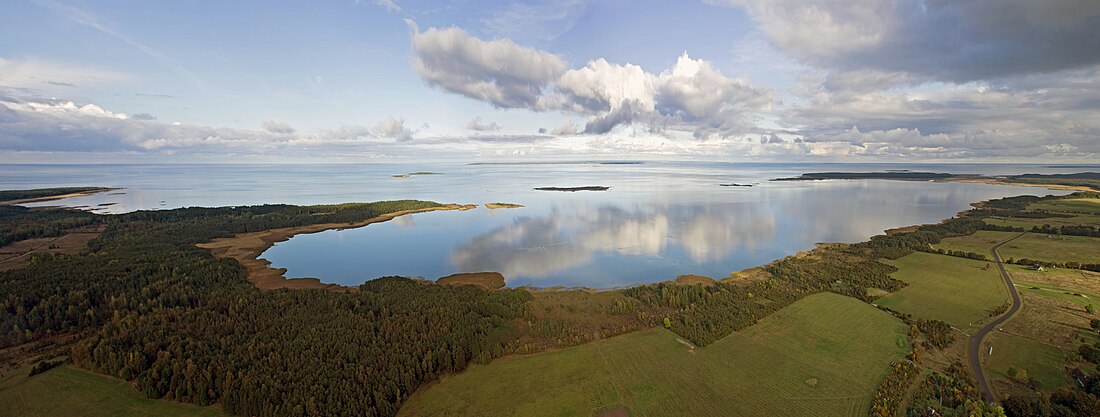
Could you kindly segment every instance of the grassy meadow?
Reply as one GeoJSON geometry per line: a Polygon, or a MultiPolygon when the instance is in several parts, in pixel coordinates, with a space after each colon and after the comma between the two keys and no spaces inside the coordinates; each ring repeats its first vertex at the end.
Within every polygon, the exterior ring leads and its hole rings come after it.
{"type": "Polygon", "coordinates": [[[137,417],[141,416],[156,417],[190,416],[195,417],[228,417],[219,407],[204,407],[170,401],[149,399],[144,397],[129,384],[123,381],[69,366],[62,366],[32,377],[27,377],[30,366],[10,373],[0,380],[0,417],[137,417]]]}
{"type": "MultiPolygon", "coordinates": [[[[1026,338],[1010,334],[996,332],[987,340],[993,347],[993,353],[985,358],[985,368],[989,370],[989,377],[1006,380],[1012,380],[1009,374],[1010,367],[1025,371],[1027,376],[1036,378],[1040,382],[1042,390],[1051,391],[1066,385],[1063,367],[1066,357],[1059,348],[1026,338]]],[[[1025,379],[1012,385],[1022,385],[1025,379]]],[[[1018,374],[1017,379],[1021,379],[1018,374]]]]}
{"type": "Polygon", "coordinates": [[[896,260],[884,261],[900,269],[891,276],[907,283],[905,288],[877,300],[878,304],[922,318],[942,320],[956,327],[964,329],[988,317],[993,309],[1009,301],[1008,293],[996,268],[991,262],[974,260],[921,252],[915,252],[896,260]]]}
{"type": "Polygon", "coordinates": [[[889,364],[907,353],[906,327],[894,317],[858,300],[830,293],[811,295],[777,312],[753,326],[701,348],[692,349],[667,330],[658,327],[556,351],[498,359],[486,365],[476,366],[416,392],[400,410],[400,416],[592,416],[625,406],[631,416],[720,416],[735,415],[866,416],[874,390],[889,369],[889,364]]]}
{"type": "MultiPolygon", "coordinates": [[[[1077,236],[1061,236],[1033,233],[1029,233],[1000,247],[998,250],[1003,260],[1023,258],[1055,262],[1066,262],[1095,263],[1100,262],[1100,238],[1077,236]]],[[[958,250],[982,254],[988,257],[992,246],[1020,234],[1013,232],[987,231],[982,230],[971,235],[947,238],[934,247],[949,250],[958,250]]]]}

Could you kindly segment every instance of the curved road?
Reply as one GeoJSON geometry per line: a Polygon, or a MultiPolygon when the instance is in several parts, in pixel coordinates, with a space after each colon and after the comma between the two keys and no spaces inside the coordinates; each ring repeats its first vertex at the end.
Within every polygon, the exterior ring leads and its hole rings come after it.
{"type": "Polygon", "coordinates": [[[981,344],[984,337],[991,331],[1013,316],[1021,306],[1021,300],[1002,262],[997,250],[1001,246],[1028,233],[1024,232],[1012,238],[999,243],[991,248],[991,253],[1012,298],[1012,304],[1008,311],[976,332],[970,339],[969,350],[969,356],[970,366],[974,371],[979,389],[987,402],[994,402],[995,399],[989,387],[982,369],[980,358],[982,353],[981,344]]]}

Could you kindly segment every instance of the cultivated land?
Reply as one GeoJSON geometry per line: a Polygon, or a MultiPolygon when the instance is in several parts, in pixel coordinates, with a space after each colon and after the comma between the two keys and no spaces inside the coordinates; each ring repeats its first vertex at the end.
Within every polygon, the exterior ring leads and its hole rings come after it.
{"type": "Polygon", "coordinates": [[[910,284],[904,288],[877,300],[877,304],[925,319],[941,320],[961,329],[977,328],[977,323],[989,317],[994,309],[1008,302],[1008,294],[995,266],[988,266],[993,262],[981,261],[921,252],[915,252],[895,260],[885,262],[899,269],[891,276],[910,284]]]}
{"type": "Polygon", "coordinates": [[[531,416],[592,415],[626,406],[631,416],[801,415],[806,416],[866,415],[873,391],[887,372],[891,362],[901,358],[907,350],[906,328],[899,320],[858,300],[830,293],[811,295],[777,312],[755,325],[701,348],[689,349],[675,334],[663,329],[650,329],[553,352],[503,358],[465,371],[415,393],[400,411],[402,416],[531,416]]]}
{"type": "Polygon", "coordinates": [[[1029,392],[1024,386],[1029,376],[1039,381],[1042,389],[1049,391],[1066,386],[1066,379],[1063,368],[1066,358],[1065,354],[1057,347],[1023,337],[1005,333],[995,332],[984,342],[994,348],[992,356],[986,353],[983,364],[988,378],[1000,381],[993,384],[994,390],[1002,399],[1012,392],[1029,392]],[[1009,375],[1009,367],[1016,368],[1018,373],[1015,378],[1009,375]]]}
{"type": "MultiPolygon", "coordinates": [[[[1097,248],[1100,248],[1100,238],[1081,236],[1073,236],[1051,235],[1039,233],[1030,233],[1001,247],[999,251],[1003,259],[1028,259],[1055,262],[1068,262],[1091,263],[1097,262],[1098,256],[1097,248]]],[[[987,254],[990,248],[997,243],[1011,238],[1019,233],[1011,232],[989,231],[982,230],[967,236],[962,236],[945,239],[934,247],[949,250],[956,250],[987,254]]]]}
{"type": "Polygon", "coordinates": [[[30,367],[15,371],[0,379],[0,417],[136,417],[140,416],[157,417],[187,416],[202,417],[220,417],[228,415],[216,407],[203,407],[171,401],[147,399],[134,389],[132,385],[123,381],[69,366],[63,366],[32,377],[27,377],[30,367]]]}

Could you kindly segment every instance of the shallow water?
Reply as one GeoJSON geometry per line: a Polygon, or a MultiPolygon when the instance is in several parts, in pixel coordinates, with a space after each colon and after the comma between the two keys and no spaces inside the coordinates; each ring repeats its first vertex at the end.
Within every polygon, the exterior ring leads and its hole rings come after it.
{"type": "Polygon", "coordinates": [[[38,205],[90,206],[100,212],[119,212],[142,209],[275,203],[310,204],[409,198],[461,203],[505,202],[523,204],[525,208],[422,213],[357,229],[302,235],[278,244],[262,255],[277,267],[286,267],[288,277],[318,277],[325,281],[353,286],[377,276],[400,275],[434,278],[456,272],[495,271],[505,274],[509,285],[611,287],[671,279],[680,274],[692,273],[720,278],[743,268],[760,265],[824,242],[857,242],[890,228],[939,221],[967,208],[971,202],[1010,195],[1063,193],[1039,188],[960,183],[909,182],[876,180],[793,182],[771,182],[767,179],[825,171],[877,171],[895,169],[994,175],[1033,172],[1077,172],[1083,169],[1027,165],[863,165],[841,164],[742,164],[649,162],[636,165],[578,164],[519,165],[411,164],[254,166],[192,165],[0,166],[0,183],[5,189],[71,185],[124,186],[123,194],[89,196],[38,205]],[[610,185],[607,192],[571,192],[534,191],[536,186],[610,185]],[[440,174],[398,179],[390,175],[429,170],[440,174]],[[731,182],[755,187],[719,187],[731,182]]]}

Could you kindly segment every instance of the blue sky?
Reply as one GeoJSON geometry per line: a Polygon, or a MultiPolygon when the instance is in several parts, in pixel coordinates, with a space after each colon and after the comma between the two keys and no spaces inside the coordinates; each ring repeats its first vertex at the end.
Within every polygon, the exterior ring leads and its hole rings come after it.
{"type": "Polygon", "coordinates": [[[569,158],[601,157],[790,160],[926,159],[931,160],[1092,160],[1100,151],[1097,75],[1100,65],[1100,6],[1086,0],[1055,0],[1041,8],[1022,0],[982,0],[959,5],[907,0],[713,0],[708,2],[547,0],[535,2],[480,1],[162,2],[122,1],[16,0],[0,5],[0,162],[152,161],[246,159],[279,161],[336,158],[357,160],[569,158]]]}

